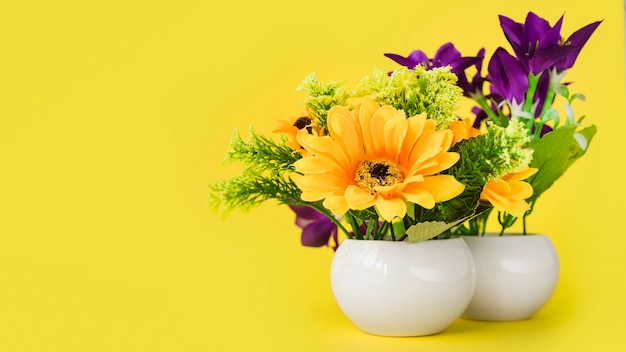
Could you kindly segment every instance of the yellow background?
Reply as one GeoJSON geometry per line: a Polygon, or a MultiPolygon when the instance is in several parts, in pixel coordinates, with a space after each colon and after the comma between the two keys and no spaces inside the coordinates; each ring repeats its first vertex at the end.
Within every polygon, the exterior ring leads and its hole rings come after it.
{"type": "Polygon", "coordinates": [[[616,0],[585,1],[386,1],[345,3],[340,1],[111,1],[3,1],[0,11],[0,351],[588,351],[610,351],[626,349],[626,289],[624,153],[625,105],[623,3],[616,0]],[[346,79],[350,88],[374,67],[396,68],[383,52],[406,54],[418,47],[432,55],[439,45],[452,40],[466,56],[485,46],[490,54],[499,46],[509,47],[499,29],[497,13],[522,21],[530,9],[553,22],[565,13],[564,36],[595,20],[604,19],[568,75],[572,91],[586,93],[588,101],[574,106],[600,129],[591,149],[539,202],[529,230],[549,234],[561,256],[561,278],[552,300],[531,320],[508,323],[489,323],[458,320],[440,335],[418,338],[382,338],[360,332],[341,313],[333,300],[327,277],[333,251],[301,247],[291,211],[270,202],[248,214],[236,212],[224,222],[207,210],[207,183],[237,173],[238,166],[220,166],[233,128],[247,129],[250,124],[269,134],[277,120],[300,112],[299,95],[293,92],[303,77],[314,70],[323,81],[346,79]]]}

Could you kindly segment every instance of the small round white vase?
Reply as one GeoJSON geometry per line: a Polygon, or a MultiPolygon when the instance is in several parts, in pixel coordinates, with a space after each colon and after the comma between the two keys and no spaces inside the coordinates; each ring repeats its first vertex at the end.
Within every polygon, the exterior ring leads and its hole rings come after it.
{"type": "Polygon", "coordinates": [[[550,298],[557,284],[559,273],[559,263],[557,253],[550,239],[544,235],[522,235],[518,234],[499,236],[495,234],[488,234],[484,236],[467,236],[463,237],[472,253],[476,267],[476,288],[472,299],[462,317],[474,320],[497,321],[515,321],[529,318],[537,312],[550,298]]]}
{"type": "Polygon", "coordinates": [[[470,252],[463,239],[450,239],[446,240],[434,240],[417,243],[363,240],[344,240],[335,254],[331,267],[331,284],[333,293],[341,310],[360,329],[371,334],[387,336],[416,336],[436,334],[444,330],[463,313],[471,299],[475,283],[474,263],[470,252]]]}

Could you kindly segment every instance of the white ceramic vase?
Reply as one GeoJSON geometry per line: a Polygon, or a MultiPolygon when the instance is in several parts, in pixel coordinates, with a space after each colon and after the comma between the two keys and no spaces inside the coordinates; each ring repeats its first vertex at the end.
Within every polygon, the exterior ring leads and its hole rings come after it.
{"type": "Polygon", "coordinates": [[[484,236],[469,236],[463,237],[472,253],[476,267],[476,287],[473,298],[463,315],[466,319],[492,321],[511,321],[527,319],[536,313],[550,298],[557,284],[559,273],[559,263],[557,254],[553,245],[549,238],[544,235],[522,235],[518,234],[499,236],[495,234],[488,234],[484,236]]]}
{"type": "Polygon", "coordinates": [[[467,246],[462,239],[449,239],[447,240],[434,240],[417,243],[363,240],[344,240],[336,252],[331,265],[331,284],[333,293],[341,310],[360,329],[371,334],[387,336],[416,336],[436,334],[444,330],[463,313],[471,299],[475,284],[475,273],[473,259],[467,246]]]}

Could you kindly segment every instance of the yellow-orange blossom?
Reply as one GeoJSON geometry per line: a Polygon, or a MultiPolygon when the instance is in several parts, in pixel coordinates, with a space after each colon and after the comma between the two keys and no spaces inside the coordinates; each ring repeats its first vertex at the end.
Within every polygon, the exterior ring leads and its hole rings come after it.
{"type": "Polygon", "coordinates": [[[481,194],[481,200],[488,201],[499,211],[508,213],[518,217],[523,216],[526,211],[530,209],[529,204],[524,200],[532,196],[533,190],[531,185],[523,180],[535,174],[538,170],[537,168],[527,168],[515,172],[511,172],[499,178],[492,179],[485,185],[481,194]]]}
{"type": "Polygon", "coordinates": [[[295,181],[302,190],[302,200],[312,202],[322,200],[325,207],[337,215],[342,215],[349,209],[361,210],[375,206],[382,218],[388,221],[406,215],[408,201],[429,209],[433,208],[435,203],[452,199],[465,189],[452,175],[437,175],[457,162],[459,155],[449,151],[454,134],[449,130],[435,130],[435,123],[423,114],[406,118],[405,113],[390,106],[379,106],[373,99],[365,98],[359,107],[352,111],[340,106],[332,107],[327,118],[328,136],[315,136],[302,131],[297,136],[299,143],[310,153],[295,163],[296,170],[304,175],[295,181]]]}

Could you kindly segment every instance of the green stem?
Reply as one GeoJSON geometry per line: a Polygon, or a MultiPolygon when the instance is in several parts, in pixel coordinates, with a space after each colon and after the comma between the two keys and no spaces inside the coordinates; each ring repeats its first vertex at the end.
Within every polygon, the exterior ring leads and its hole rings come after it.
{"type": "Polygon", "coordinates": [[[375,237],[376,240],[381,240],[384,236],[388,229],[390,223],[386,222],[383,222],[383,223],[378,229],[377,233],[375,237]]]}
{"type": "Polygon", "coordinates": [[[348,212],[344,215],[347,221],[351,226],[356,239],[360,240],[364,239],[360,229],[358,222],[354,216],[348,212]]]}
{"type": "Polygon", "coordinates": [[[552,102],[555,96],[555,84],[552,82],[550,82],[548,92],[547,92],[541,112],[539,116],[539,121],[535,123],[535,130],[532,139],[533,141],[539,139],[543,125],[543,117],[547,112],[551,108],[552,102]]]}
{"type": "Polygon", "coordinates": [[[302,205],[310,207],[314,209],[324,215],[328,218],[350,239],[354,238],[353,237],[349,231],[345,228],[341,222],[334,217],[329,211],[324,208],[313,203],[300,203],[297,205],[302,205]]]}
{"type": "Polygon", "coordinates": [[[530,73],[529,72],[528,79],[528,88],[526,92],[525,99],[523,107],[523,111],[530,113],[532,108],[534,97],[538,83],[541,74],[540,74],[536,76],[534,74],[530,73]]]}
{"type": "MultiPolygon", "coordinates": [[[[528,79],[528,89],[526,92],[523,108],[523,111],[528,113],[533,116],[532,109],[534,98],[538,83],[541,73],[536,76],[529,72],[528,79]]],[[[534,122],[533,118],[526,121],[526,127],[528,130],[529,135],[532,130],[532,126],[534,122]]]]}
{"type": "Polygon", "coordinates": [[[487,102],[484,96],[477,96],[479,97],[475,97],[475,101],[478,103],[481,108],[488,116],[493,121],[499,126],[503,126],[499,116],[494,112],[493,111],[487,102]]]}
{"type": "Polygon", "coordinates": [[[371,220],[367,222],[366,233],[365,239],[368,240],[370,239],[372,232],[373,230],[374,232],[374,225],[377,224],[377,221],[371,220]]]}

